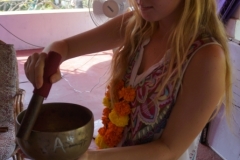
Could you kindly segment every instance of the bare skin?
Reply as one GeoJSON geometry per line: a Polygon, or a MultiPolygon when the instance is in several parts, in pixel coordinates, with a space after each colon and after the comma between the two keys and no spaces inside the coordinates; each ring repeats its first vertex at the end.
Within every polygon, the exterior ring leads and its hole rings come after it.
{"type": "MultiPolygon", "coordinates": [[[[209,45],[198,50],[189,65],[185,73],[182,86],[175,105],[169,118],[168,123],[162,134],[161,138],[153,142],[146,144],[128,147],[113,148],[101,150],[88,150],[79,160],[129,160],[137,159],[142,160],[148,159],[151,154],[151,160],[171,160],[178,159],[202,130],[210,118],[213,112],[224,94],[225,76],[225,57],[223,51],[219,45],[209,45]]],[[[122,21],[121,16],[108,22],[103,25],[85,33],[77,35],[61,41],[55,42],[43,50],[43,53],[36,53],[29,58],[25,65],[25,72],[28,78],[36,88],[41,88],[43,81],[42,79],[43,75],[44,61],[46,54],[51,50],[58,52],[62,55],[62,61],[78,56],[114,48],[121,45],[123,42],[124,29],[120,31],[119,27],[122,21]],[[105,35],[108,31],[108,36],[105,35]]],[[[183,8],[182,7],[183,0],[172,0],[170,4],[164,0],[139,0],[138,3],[143,8],[142,13],[143,18],[150,21],[159,21],[160,26],[145,49],[144,57],[139,70],[139,74],[143,72],[153,65],[162,58],[168,48],[162,37],[168,36],[161,33],[169,33],[166,29],[171,29],[183,8]],[[165,6],[166,10],[160,14],[158,13],[160,8],[165,6]],[[162,50],[162,52],[152,52],[155,50],[162,50]],[[154,15],[163,15],[159,17],[154,15]]],[[[58,81],[61,77],[59,71],[50,78],[52,82],[58,81]]],[[[133,14],[129,13],[125,16],[125,20],[133,14]]]]}

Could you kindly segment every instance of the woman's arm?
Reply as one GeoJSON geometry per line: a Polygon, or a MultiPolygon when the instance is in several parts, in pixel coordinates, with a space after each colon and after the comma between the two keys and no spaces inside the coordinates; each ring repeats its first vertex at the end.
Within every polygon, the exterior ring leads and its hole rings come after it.
{"type": "Polygon", "coordinates": [[[189,65],[183,78],[183,83],[176,102],[176,105],[172,111],[167,125],[163,133],[161,138],[169,147],[175,154],[177,158],[185,151],[195,138],[199,134],[210,119],[213,113],[217,106],[221,105],[222,99],[224,95],[225,91],[226,62],[225,56],[222,48],[218,45],[208,45],[199,50],[191,60],[189,65]]]}
{"type": "Polygon", "coordinates": [[[43,52],[47,53],[51,50],[52,50],[61,54],[63,58],[63,61],[68,59],[86,54],[93,53],[110,49],[120,46],[123,42],[125,29],[126,21],[132,16],[132,12],[129,12],[125,14],[115,18],[95,28],[80,34],[71,37],[60,41],[55,42],[49,46],[44,49],[43,52]]]}
{"type": "MultiPolygon", "coordinates": [[[[34,53],[33,55],[29,56],[27,61],[24,66],[26,76],[29,80],[36,88],[40,88],[43,83],[43,74],[45,62],[45,58],[50,51],[54,51],[58,53],[62,56],[62,62],[68,59],[86,54],[97,52],[105,50],[112,49],[119,46],[123,43],[126,23],[128,19],[132,16],[132,11],[111,20],[100,26],[88,31],[66,39],[55,42],[43,49],[42,53],[34,53]]],[[[61,79],[60,69],[58,69],[57,73],[51,76],[50,80],[53,83],[61,79]]]]}
{"type": "Polygon", "coordinates": [[[164,130],[160,139],[156,141],[146,144],[136,146],[119,148],[105,149],[94,151],[88,151],[89,160],[123,160],[131,160],[135,159],[142,160],[148,159],[155,160],[169,160],[178,159],[186,150],[201,131],[209,120],[213,112],[216,108],[224,94],[225,82],[225,56],[220,46],[216,45],[208,45],[199,50],[192,59],[187,69],[183,78],[183,82],[176,103],[168,120],[167,126],[164,130]]]}

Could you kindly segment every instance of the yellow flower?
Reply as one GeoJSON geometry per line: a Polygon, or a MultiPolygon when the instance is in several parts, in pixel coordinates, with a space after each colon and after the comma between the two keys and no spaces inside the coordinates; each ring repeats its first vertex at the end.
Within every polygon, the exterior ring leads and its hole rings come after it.
{"type": "Polygon", "coordinates": [[[95,141],[96,145],[101,149],[108,148],[110,147],[108,145],[104,143],[103,137],[102,137],[99,133],[95,139],[95,141]]]}
{"type": "Polygon", "coordinates": [[[129,120],[129,117],[127,116],[121,116],[117,115],[117,113],[114,108],[109,115],[109,118],[112,123],[119,127],[123,127],[127,125],[129,120]]]}
{"type": "Polygon", "coordinates": [[[103,105],[110,109],[111,108],[111,104],[110,100],[106,95],[103,99],[102,104],[103,102],[103,105]]]}

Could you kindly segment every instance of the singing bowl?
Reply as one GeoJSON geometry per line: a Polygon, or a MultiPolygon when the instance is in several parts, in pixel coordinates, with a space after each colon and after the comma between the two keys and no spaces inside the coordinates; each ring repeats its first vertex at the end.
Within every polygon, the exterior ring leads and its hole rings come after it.
{"type": "MultiPolygon", "coordinates": [[[[94,120],[92,112],[88,109],[82,106],[76,104],[64,103],[46,103],[41,106],[40,112],[35,124],[27,141],[17,138],[17,142],[20,148],[24,154],[32,159],[39,160],[75,160],[79,158],[88,148],[91,142],[93,136],[94,124],[94,120]]],[[[24,116],[26,110],[25,110],[19,114],[16,119],[17,130],[18,129],[24,116]]]]}

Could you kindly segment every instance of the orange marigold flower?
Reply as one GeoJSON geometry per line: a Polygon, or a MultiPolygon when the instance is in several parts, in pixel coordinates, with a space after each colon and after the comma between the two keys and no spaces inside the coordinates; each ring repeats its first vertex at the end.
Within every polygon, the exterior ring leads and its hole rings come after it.
{"type": "Polygon", "coordinates": [[[108,127],[110,128],[114,128],[113,129],[118,127],[111,122],[109,122],[108,127]]]}
{"type": "Polygon", "coordinates": [[[110,121],[108,124],[108,128],[116,131],[119,133],[122,133],[124,129],[124,127],[119,127],[114,124],[110,121]]]}
{"type": "Polygon", "coordinates": [[[106,130],[106,127],[101,127],[98,131],[98,133],[102,136],[104,136],[106,132],[107,128],[106,130]]]}
{"type": "Polygon", "coordinates": [[[135,98],[135,90],[133,88],[129,87],[125,88],[123,88],[118,92],[120,100],[122,98],[126,101],[130,102],[134,100],[135,98]]]}
{"type": "Polygon", "coordinates": [[[124,82],[122,80],[120,81],[119,82],[116,86],[116,90],[121,90],[124,86],[124,82]]]}
{"type": "Polygon", "coordinates": [[[102,118],[102,124],[105,126],[107,126],[110,121],[108,117],[104,116],[102,118]]]}
{"type": "Polygon", "coordinates": [[[110,112],[112,111],[108,108],[104,108],[103,112],[103,116],[104,116],[108,117],[110,112]]]}
{"type": "Polygon", "coordinates": [[[102,122],[104,126],[98,130],[98,135],[95,140],[96,143],[99,148],[106,148],[113,147],[117,146],[122,139],[123,135],[124,127],[128,124],[129,120],[129,116],[127,116],[131,113],[131,109],[129,103],[130,102],[132,102],[135,98],[135,91],[133,88],[129,87],[124,88],[124,80],[123,82],[122,80],[110,87],[110,85],[107,86],[107,90],[105,94],[105,96],[103,100],[103,105],[107,107],[103,109],[103,113],[102,122]],[[114,92],[114,99],[117,101],[113,106],[111,102],[112,101],[110,93],[110,88],[111,90],[113,86],[114,87],[113,94],[114,92]],[[116,94],[119,97],[115,97],[115,94],[116,92],[116,94]]]}
{"type": "Polygon", "coordinates": [[[104,141],[108,146],[113,147],[114,147],[121,141],[122,137],[123,127],[118,127],[113,124],[110,122],[108,126],[109,126],[109,127],[105,133],[104,138],[103,136],[104,141]]]}
{"type": "Polygon", "coordinates": [[[126,102],[123,101],[115,103],[114,108],[118,115],[121,116],[128,116],[126,115],[130,114],[131,110],[130,105],[126,102]]]}
{"type": "Polygon", "coordinates": [[[110,92],[108,89],[105,93],[105,96],[109,99],[111,99],[110,92]]]}

